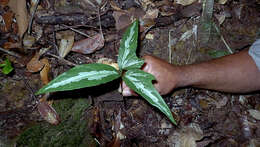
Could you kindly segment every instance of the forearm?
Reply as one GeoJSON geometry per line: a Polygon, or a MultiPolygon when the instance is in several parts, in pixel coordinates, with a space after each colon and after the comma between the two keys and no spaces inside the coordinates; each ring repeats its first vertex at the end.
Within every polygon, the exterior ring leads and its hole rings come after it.
{"type": "Polygon", "coordinates": [[[210,89],[215,90],[227,92],[241,93],[253,91],[260,89],[260,73],[251,57],[248,55],[248,51],[243,51],[233,55],[227,56],[214,60],[198,64],[183,66],[179,67],[179,79],[177,87],[192,86],[200,88],[210,89]]]}

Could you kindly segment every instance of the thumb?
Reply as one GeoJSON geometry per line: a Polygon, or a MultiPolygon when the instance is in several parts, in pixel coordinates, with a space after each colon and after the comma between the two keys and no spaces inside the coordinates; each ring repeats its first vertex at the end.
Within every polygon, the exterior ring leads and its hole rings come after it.
{"type": "Polygon", "coordinates": [[[126,82],[122,82],[122,95],[125,96],[136,96],[137,94],[124,83],[126,82]]]}

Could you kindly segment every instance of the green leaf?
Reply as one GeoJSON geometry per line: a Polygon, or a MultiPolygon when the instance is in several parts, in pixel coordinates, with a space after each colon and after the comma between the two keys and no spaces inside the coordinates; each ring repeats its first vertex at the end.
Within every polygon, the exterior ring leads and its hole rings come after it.
{"type": "Polygon", "coordinates": [[[217,50],[212,50],[207,53],[213,58],[217,58],[231,54],[227,51],[217,50]]]}
{"type": "Polygon", "coordinates": [[[154,76],[139,69],[131,69],[133,70],[128,70],[123,77],[123,79],[127,86],[128,86],[136,92],[143,97],[152,105],[156,107],[162,112],[176,125],[177,125],[175,120],[174,119],[170,110],[167,105],[163,99],[154,87],[152,83],[152,80],[155,80],[154,76]]]}
{"type": "Polygon", "coordinates": [[[138,20],[136,20],[130,25],[124,34],[122,39],[120,43],[119,54],[118,59],[118,63],[120,71],[125,70],[141,68],[142,64],[143,66],[144,61],[140,59],[136,56],[136,52],[138,36],[138,20]]]}
{"type": "Polygon", "coordinates": [[[53,80],[47,85],[40,89],[36,94],[40,94],[48,92],[61,91],[63,91],[77,89],[99,85],[113,80],[121,76],[119,74],[118,72],[114,67],[104,64],[95,63],[93,64],[86,64],[77,66],[60,75],[53,80]]]}
{"type": "Polygon", "coordinates": [[[0,64],[0,67],[3,67],[2,72],[7,75],[8,74],[13,70],[13,68],[10,61],[8,60],[10,59],[6,59],[4,64],[0,64]]]}
{"type": "Polygon", "coordinates": [[[3,67],[7,64],[4,63],[2,64],[0,64],[0,67],[3,67]]]}

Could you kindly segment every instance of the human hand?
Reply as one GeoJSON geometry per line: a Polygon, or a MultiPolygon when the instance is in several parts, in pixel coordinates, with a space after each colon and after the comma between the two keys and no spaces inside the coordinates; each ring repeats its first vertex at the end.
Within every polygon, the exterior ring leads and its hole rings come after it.
{"type": "MultiPolygon", "coordinates": [[[[162,95],[168,94],[170,92],[177,86],[177,82],[179,73],[179,68],[163,60],[153,56],[151,56],[147,55],[143,57],[145,62],[144,67],[143,65],[142,70],[151,74],[155,76],[156,80],[154,81],[154,85],[158,92],[162,95]]],[[[132,90],[123,82],[122,85],[122,92],[123,96],[133,96],[138,95],[132,90]]]]}

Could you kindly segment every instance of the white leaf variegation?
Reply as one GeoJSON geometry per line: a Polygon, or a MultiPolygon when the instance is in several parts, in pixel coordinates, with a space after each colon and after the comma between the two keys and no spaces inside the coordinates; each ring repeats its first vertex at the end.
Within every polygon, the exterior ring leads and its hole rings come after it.
{"type": "Polygon", "coordinates": [[[128,86],[136,92],[143,97],[152,105],[156,107],[162,112],[175,124],[176,124],[171,112],[167,105],[164,101],[163,99],[154,87],[152,83],[152,80],[155,80],[154,76],[139,69],[130,69],[132,70],[128,70],[123,77],[123,79],[127,86],[128,86]]]}
{"type": "Polygon", "coordinates": [[[132,23],[130,27],[127,29],[121,41],[120,45],[118,61],[119,68],[121,71],[124,70],[135,69],[140,68],[143,64],[144,62],[136,56],[136,52],[138,36],[138,22],[136,19],[136,21],[132,23]]]}
{"type": "Polygon", "coordinates": [[[81,88],[94,86],[102,84],[113,80],[121,76],[119,74],[117,71],[114,67],[108,65],[95,63],[96,64],[86,64],[77,66],[64,73],[60,75],[49,83],[49,84],[40,89],[37,93],[38,94],[49,92],[58,91],[63,91],[77,89],[81,88]]]}

